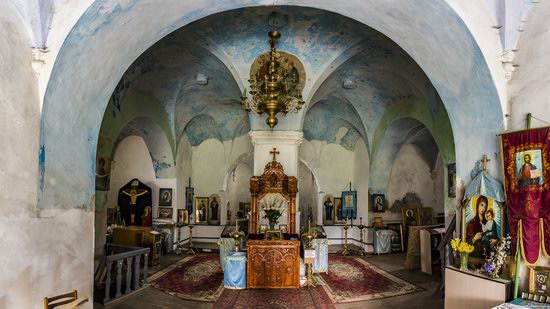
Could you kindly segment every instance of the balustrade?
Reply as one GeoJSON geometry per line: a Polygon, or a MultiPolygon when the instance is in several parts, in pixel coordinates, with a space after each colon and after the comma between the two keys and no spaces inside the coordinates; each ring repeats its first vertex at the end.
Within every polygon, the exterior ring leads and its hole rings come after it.
{"type": "Polygon", "coordinates": [[[140,282],[140,278],[145,285],[147,282],[147,276],[148,266],[147,264],[150,248],[135,247],[120,245],[106,244],[106,250],[107,254],[106,259],[106,268],[105,291],[103,302],[106,303],[111,300],[110,292],[111,292],[113,264],[116,264],[116,277],[115,288],[116,286],[115,297],[112,299],[122,296],[122,291],[123,277],[125,282],[125,287],[124,294],[127,294],[141,287],[140,282]],[[141,271],[141,264],[140,262],[143,255],[143,271],[141,271]]]}

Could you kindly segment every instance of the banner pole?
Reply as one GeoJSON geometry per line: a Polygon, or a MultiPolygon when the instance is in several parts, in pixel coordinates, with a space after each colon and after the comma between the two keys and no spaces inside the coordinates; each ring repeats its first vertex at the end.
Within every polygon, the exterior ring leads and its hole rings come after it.
{"type": "Polygon", "coordinates": [[[518,228],[518,234],[516,244],[516,268],[514,278],[514,292],[513,297],[514,299],[518,297],[519,289],[519,276],[520,268],[521,252],[519,242],[520,244],[520,231],[518,228]]]}

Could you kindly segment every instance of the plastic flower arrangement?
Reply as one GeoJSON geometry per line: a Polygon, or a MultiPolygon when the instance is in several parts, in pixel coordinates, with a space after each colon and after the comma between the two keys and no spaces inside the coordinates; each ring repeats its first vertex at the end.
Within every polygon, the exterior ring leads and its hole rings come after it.
{"type": "Polygon", "coordinates": [[[261,206],[261,208],[264,213],[264,217],[262,217],[269,220],[270,224],[276,224],[281,216],[284,210],[282,206],[283,202],[283,200],[273,198],[269,199],[264,199],[264,200],[261,206]]]}
{"type": "Polygon", "coordinates": [[[502,239],[498,244],[499,245],[494,247],[489,257],[483,266],[483,270],[490,276],[494,278],[498,278],[501,269],[511,248],[511,238],[509,234],[508,236],[502,239]]]}
{"type": "Polygon", "coordinates": [[[451,246],[454,251],[461,253],[469,253],[473,252],[474,248],[473,246],[464,241],[463,241],[459,238],[453,238],[455,239],[451,240],[451,246]]]}

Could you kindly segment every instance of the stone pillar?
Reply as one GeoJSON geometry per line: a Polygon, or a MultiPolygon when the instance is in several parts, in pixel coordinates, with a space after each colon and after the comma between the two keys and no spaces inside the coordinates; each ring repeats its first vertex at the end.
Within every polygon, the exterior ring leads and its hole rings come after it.
{"type": "MultiPolygon", "coordinates": [[[[298,179],[299,154],[298,149],[303,140],[303,133],[299,131],[252,131],[249,133],[254,147],[254,175],[261,175],[264,171],[265,166],[272,161],[273,157],[271,153],[275,147],[278,153],[275,160],[283,166],[284,172],[287,176],[294,176],[298,179]]],[[[296,232],[300,231],[300,224],[299,199],[297,194],[296,199],[296,232]]]]}

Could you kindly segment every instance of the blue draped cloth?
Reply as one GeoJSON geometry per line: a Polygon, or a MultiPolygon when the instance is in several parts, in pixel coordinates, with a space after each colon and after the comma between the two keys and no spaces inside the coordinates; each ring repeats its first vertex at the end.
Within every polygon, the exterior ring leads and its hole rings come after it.
{"type": "Polygon", "coordinates": [[[246,289],[246,252],[228,252],[227,256],[224,259],[224,287],[231,289],[246,289]]]}
{"type": "Polygon", "coordinates": [[[325,272],[326,274],[328,271],[328,244],[329,244],[327,239],[314,239],[312,242],[312,246],[315,250],[315,263],[313,264],[312,271],[315,273],[325,272]]]}
{"type": "Polygon", "coordinates": [[[497,180],[491,177],[487,172],[482,170],[479,165],[479,160],[470,174],[472,180],[465,188],[464,200],[471,198],[474,196],[482,195],[495,200],[498,202],[504,202],[505,200],[504,192],[502,184],[497,180]]]}

